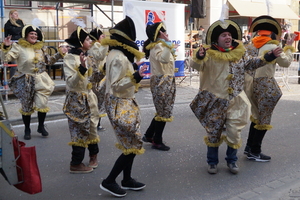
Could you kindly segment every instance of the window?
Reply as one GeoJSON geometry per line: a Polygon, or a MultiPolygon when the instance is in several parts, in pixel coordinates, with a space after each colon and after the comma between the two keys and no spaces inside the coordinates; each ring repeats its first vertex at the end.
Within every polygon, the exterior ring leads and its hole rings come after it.
{"type": "Polygon", "coordinates": [[[65,7],[75,9],[89,9],[91,8],[91,4],[79,3],[63,3],[63,7],[65,7]]]}
{"type": "Polygon", "coordinates": [[[27,6],[31,6],[30,1],[18,0],[5,0],[5,6],[25,6],[23,7],[27,6]]]}

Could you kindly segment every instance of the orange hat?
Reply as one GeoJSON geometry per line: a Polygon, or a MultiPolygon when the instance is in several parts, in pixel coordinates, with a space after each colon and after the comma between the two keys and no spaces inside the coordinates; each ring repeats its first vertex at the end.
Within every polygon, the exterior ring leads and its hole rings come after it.
{"type": "Polygon", "coordinates": [[[258,33],[258,35],[263,36],[268,36],[272,34],[272,32],[267,30],[259,30],[258,33]]]}

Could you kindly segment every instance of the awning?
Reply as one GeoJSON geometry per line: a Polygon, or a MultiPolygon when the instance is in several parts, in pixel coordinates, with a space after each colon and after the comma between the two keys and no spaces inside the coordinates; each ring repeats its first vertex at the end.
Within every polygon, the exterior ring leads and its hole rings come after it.
{"type": "MultiPolygon", "coordinates": [[[[229,17],[257,17],[261,15],[268,15],[268,12],[267,7],[265,3],[258,2],[254,2],[239,0],[228,0],[230,4],[229,7],[229,17]]],[[[281,4],[272,4],[269,15],[277,19],[300,19],[298,15],[287,5],[281,4]]]]}

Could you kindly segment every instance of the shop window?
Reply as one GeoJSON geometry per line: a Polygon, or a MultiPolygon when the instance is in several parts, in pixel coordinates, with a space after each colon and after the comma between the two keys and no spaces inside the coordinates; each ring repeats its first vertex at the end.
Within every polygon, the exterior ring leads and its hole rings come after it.
{"type": "Polygon", "coordinates": [[[31,1],[17,0],[6,0],[4,2],[6,7],[7,6],[25,6],[23,7],[27,6],[31,6],[31,1]]]}

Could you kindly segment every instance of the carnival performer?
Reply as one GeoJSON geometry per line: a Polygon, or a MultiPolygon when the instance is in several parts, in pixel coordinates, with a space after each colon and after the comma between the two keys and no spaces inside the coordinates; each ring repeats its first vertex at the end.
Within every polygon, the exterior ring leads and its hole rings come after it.
{"type": "Polygon", "coordinates": [[[162,135],[166,124],[166,122],[171,122],[173,119],[172,113],[175,100],[176,92],[175,76],[174,75],[175,71],[175,67],[174,63],[175,59],[175,51],[178,45],[173,45],[171,41],[169,40],[166,28],[162,22],[158,22],[151,25],[146,26],[146,33],[149,38],[145,41],[143,49],[145,53],[147,59],[149,58],[151,70],[151,76],[150,83],[151,91],[153,98],[153,102],[155,106],[156,113],[151,123],[142,139],[144,142],[148,142],[152,143],[152,148],[158,150],[167,151],[171,148],[164,144],[162,135]]]}
{"type": "MultiPolygon", "coordinates": [[[[275,107],[282,95],[282,93],[274,77],[275,73],[275,68],[277,64],[281,67],[289,67],[294,58],[292,53],[296,51],[292,45],[294,41],[295,35],[293,35],[292,38],[288,39],[284,48],[283,51],[278,58],[272,62],[267,64],[262,68],[257,69],[254,71],[250,71],[245,74],[245,91],[251,103],[251,122],[246,146],[244,152],[249,160],[264,162],[270,161],[271,157],[262,153],[261,152],[261,145],[266,132],[272,128],[271,121],[272,114],[275,107]]],[[[264,15],[256,18],[252,23],[250,27],[250,32],[256,32],[257,36],[252,39],[252,44],[246,48],[248,53],[254,56],[261,56],[267,51],[277,48],[280,43],[278,40],[271,38],[272,34],[281,35],[281,25],[273,18],[270,16],[264,15]]]]}
{"type": "Polygon", "coordinates": [[[101,118],[106,116],[105,105],[104,106],[105,90],[106,90],[105,83],[105,70],[104,68],[105,60],[108,50],[108,46],[106,45],[101,45],[101,40],[105,38],[105,34],[97,27],[90,32],[90,37],[93,41],[91,49],[87,53],[95,60],[97,69],[94,69],[93,77],[92,75],[91,80],[93,86],[92,88],[97,97],[98,101],[99,117],[99,121],[97,127],[98,131],[105,131],[105,128],[102,127],[100,123],[101,123],[101,118]]]}
{"type": "Polygon", "coordinates": [[[37,132],[42,134],[42,136],[48,136],[48,132],[45,128],[44,123],[46,117],[46,113],[50,110],[47,105],[49,96],[51,95],[54,89],[54,83],[46,71],[46,65],[53,65],[57,60],[62,58],[66,52],[59,52],[50,57],[47,53],[47,48],[44,44],[44,36],[40,29],[32,25],[27,25],[22,30],[22,38],[19,39],[18,42],[12,43],[11,36],[6,37],[2,45],[2,50],[5,54],[5,62],[9,62],[12,60],[16,60],[18,67],[18,71],[10,79],[8,84],[10,88],[16,96],[21,102],[22,107],[20,110],[25,128],[24,140],[27,140],[31,139],[31,131],[30,127],[31,115],[35,109],[38,113],[38,127],[37,132]]]}
{"type": "Polygon", "coordinates": [[[64,41],[73,47],[71,49],[66,55],[64,59],[64,68],[66,79],[66,97],[63,110],[68,119],[68,123],[71,136],[71,142],[68,144],[72,146],[72,154],[70,166],[70,173],[90,173],[98,166],[97,155],[99,151],[98,143],[100,139],[97,133],[97,126],[99,118],[99,115],[97,103],[97,98],[92,89],[92,84],[90,79],[94,76],[94,70],[99,68],[98,67],[92,58],[86,52],[92,47],[92,41],[86,31],[79,26],[78,26],[76,30],[71,34],[69,38],[64,41]],[[90,160],[88,166],[82,163],[85,153],[85,148],[88,148],[90,160]]]}
{"type": "Polygon", "coordinates": [[[135,156],[144,153],[143,143],[141,139],[140,126],[141,119],[139,107],[134,95],[138,88],[139,84],[138,84],[145,75],[144,73],[147,69],[147,65],[145,64],[138,69],[138,65],[143,63],[138,61],[144,57],[144,53],[138,51],[138,47],[135,42],[136,38],[136,34],[134,22],[130,17],[126,16],[126,18],[121,21],[108,31],[111,33],[110,39],[106,39],[101,43],[104,45],[109,45],[110,50],[106,60],[106,98],[105,102],[107,114],[114,130],[118,142],[115,146],[123,152],[116,161],[109,175],[104,179],[100,185],[101,189],[108,192],[117,197],[124,197],[126,193],[125,189],[135,190],[135,191],[143,189],[146,185],[135,180],[131,176],[132,167],[135,156]],[[121,187],[116,183],[116,179],[123,170],[123,179],[121,182],[121,187]]]}
{"type": "Polygon", "coordinates": [[[273,61],[283,50],[279,47],[268,52],[260,57],[252,57],[246,54],[246,51],[241,41],[242,35],[240,27],[233,21],[226,19],[214,22],[209,28],[206,38],[206,42],[209,46],[200,47],[194,54],[191,62],[191,66],[200,72],[200,85],[199,92],[190,105],[191,108],[202,125],[206,129],[207,135],[204,139],[207,146],[207,153],[208,173],[213,174],[217,174],[217,165],[219,161],[218,154],[219,147],[224,139],[227,144],[226,159],[230,172],[234,174],[238,173],[239,169],[237,163],[237,149],[241,147],[242,143],[241,138],[241,131],[246,125],[250,115],[250,103],[244,91],[244,82],[245,70],[254,70],[259,67],[263,66],[267,62],[273,61]],[[221,135],[225,123],[227,135],[221,135]]]}

